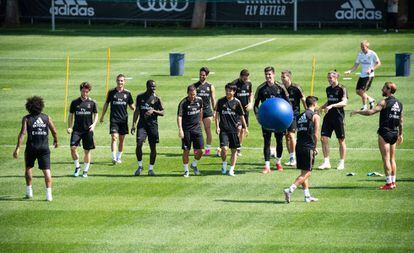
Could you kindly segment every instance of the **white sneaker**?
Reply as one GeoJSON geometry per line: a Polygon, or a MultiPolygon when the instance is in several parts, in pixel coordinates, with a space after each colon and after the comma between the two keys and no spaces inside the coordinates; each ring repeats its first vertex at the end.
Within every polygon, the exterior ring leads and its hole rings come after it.
{"type": "Polygon", "coordinates": [[[287,166],[296,166],[296,160],[294,158],[290,158],[290,160],[284,164],[287,166]]]}
{"type": "Polygon", "coordinates": [[[25,198],[28,199],[32,199],[33,197],[33,193],[31,190],[30,192],[26,192],[25,198]]]}
{"type": "Polygon", "coordinates": [[[235,174],[234,170],[229,170],[229,176],[235,176],[235,174]]]}
{"type": "Polygon", "coordinates": [[[75,171],[73,175],[74,177],[78,177],[79,175],[80,168],[78,167],[79,168],[75,168],[75,171]]]}
{"type": "Polygon", "coordinates": [[[318,169],[322,170],[326,169],[330,169],[331,167],[330,163],[329,162],[325,162],[319,166],[318,169]]]}
{"type": "Polygon", "coordinates": [[[289,189],[290,188],[287,188],[283,190],[285,197],[286,202],[289,203],[291,202],[291,194],[292,194],[289,189]]]}
{"type": "Polygon", "coordinates": [[[51,194],[46,194],[46,201],[50,201],[49,202],[53,200],[53,198],[51,194]]]}
{"type": "Polygon", "coordinates": [[[185,171],[183,175],[183,176],[187,178],[188,176],[189,178],[189,171],[185,171]]]}
{"type": "Polygon", "coordinates": [[[221,170],[222,175],[226,175],[227,171],[226,169],[222,167],[221,170]]]}
{"type": "Polygon", "coordinates": [[[344,170],[345,169],[344,162],[339,162],[337,166],[337,170],[344,170]]]}
{"type": "Polygon", "coordinates": [[[122,160],[118,159],[116,161],[117,164],[121,164],[122,162],[122,160]]]}
{"type": "Polygon", "coordinates": [[[87,178],[88,176],[88,172],[84,171],[82,176],[83,178],[87,178]]]}
{"type": "Polygon", "coordinates": [[[307,197],[305,197],[305,202],[308,203],[313,202],[317,202],[318,200],[319,199],[311,196],[307,197]]]}
{"type": "Polygon", "coordinates": [[[112,164],[114,164],[114,166],[117,162],[117,160],[116,159],[112,159],[112,164]]]}

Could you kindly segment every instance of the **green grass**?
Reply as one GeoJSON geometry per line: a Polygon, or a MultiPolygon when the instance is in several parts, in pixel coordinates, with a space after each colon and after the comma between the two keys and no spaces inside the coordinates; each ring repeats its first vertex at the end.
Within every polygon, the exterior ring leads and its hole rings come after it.
{"type": "MultiPolygon", "coordinates": [[[[407,31],[397,34],[383,34],[376,31],[312,30],[296,33],[275,30],[215,29],[192,31],[185,29],[144,29],[131,26],[99,26],[85,27],[60,24],[58,32],[52,33],[42,26],[0,30],[0,127],[2,134],[0,142],[0,247],[2,252],[138,252],[296,252],[305,250],[309,252],[413,252],[414,203],[412,167],[414,146],[413,77],[395,77],[394,56],[396,52],[413,52],[414,31],[407,31]],[[316,56],[315,94],[325,103],[326,73],[333,68],[343,72],[352,66],[362,39],[368,39],[383,63],[369,92],[379,101],[381,84],[390,79],[398,84],[397,97],[405,104],[404,143],[397,150],[398,190],[387,192],[377,190],[385,179],[366,177],[368,171],[382,172],[382,162],[377,146],[378,117],[348,116],[350,111],[360,107],[360,101],[354,91],[357,75],[351,81],[341,81],[349,90],[346,125],[348,152],[345,171],[314,171],[310,181],[312,194],[321,200],[317,203],[305,204],[300,188],[296,191],[291,204],[284,204],[282,189],[290,185],[299,172],[286,167],[284,173],[260,174],[263,165],[261,132],[258,123],[251,117],[250,133],[245,142],[246,148],[236,167],[237,176],[233,178],[219,175],[220,159],[213,157],[203,157],[199,166],[204,176],[181,178],[182,169],[180,143],[175,121],[178,102],[185,94],[186,86],[194,81],[201,66],[208,66],[213,73],[208,78],[217,88],[217,97],[224,96],[224,84],[236,78],[241,68],[249,68],[254,89],[263,81],[263,67],[273,65],[278,71],[288,68],[292,70],[295,82],[300,83],[307,95],[310,91],[311,67],[312,56],[316,56]],[[155,79],[158,85],[157,93],[163,98],[167,116],[159,118],[160,139],[155,178],[131,176],[136,168],[135,136],[128,136],[122,165],[113,166],[110,161],[108,122],[98,126],[95,134],[98,147],[93,153],[93,162],[88,179],[70,177],[73,170],[68,145],[69,137],[65,132],[66,125],[63,121],[65,69],[65,59],[68,49],[71,57],[69,101],[79,96],[78,84],[87,80],[93,84],[92,97],[96,99],[101,111],[105,94],[106,49],[111,47],[111,87],[118,72],[133,78],[126,84],[134,97],[145,89],[146,79],[155,79]],[[52,165],[54,202],[44,202],[44,185],[40,170],[34,170],[34,200],[23,200],[25,188],[24,180],[23,153],[17,161],[11,159],[22,116],[26,114],[24,107],[25,98],[35,94],[45,97],[46,112],[53,118],[58,128],[60,148],[52,151],[52,165]],[[186,53],[185,76],[169,77],[168,55],[171,51],[186,53]],[[270,39],[274,41],[211,61],[205,59],[270,39]],[[357,172],[355,177],[346,177],[346,172],[357,172]]],[[[334,165],[338,159],[337,142],[331,139],[331,161],[334,165]]],[[[145,146],[144,165],[148,163],[148,148],[145,146]]],[[[218,145],[218,137],[214,134],[214,146],[218,145]]],[[[316,163],[323,161],[319,154],[316,163]]],[[[288,157],[285,149],[284,160],[288,157]]]]}

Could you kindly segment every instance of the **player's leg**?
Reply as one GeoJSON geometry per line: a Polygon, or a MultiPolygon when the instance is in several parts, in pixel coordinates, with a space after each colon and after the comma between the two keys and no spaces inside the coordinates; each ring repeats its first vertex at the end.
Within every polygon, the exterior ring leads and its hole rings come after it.
{"type": "Polygon", "coordinates": [[[121,159],[124,147],[124,145],[125,135],[123,134],[119,134],[118,153],[117,151],[117,154],[116,159],[117,163],[122,163],[122,160],[121,159]]]}
{"type": "Polygon", "coordinates": [[[331,167],[329,155],[330,155],[329,140],[332,135],[333,129],[332,123],[330,119],[329,119],[325,116],[323,120],[323,122],[321,132],[321,141],[323,154],[324,158],[324,162],[317,168],[320,169],[330,169],[331,167]]]}
{"type": "Polygon", "coordinates": [[[390,159],[390,144],[385,141],[381,135],[379,135],[378,138],[378,143],[380,151],[382,158],[384,168],[384,172],[386,176],[386,184],[379,189],[387,190],[392,189],[392,181],[391,177],[392,173],[392,169],[390,159]]]}
{"type": "Polygon", "coordinates": [[[157,153],[156,147],[156,143],[151,141],[150,143],[149,141],[150,151],[150,161],[148,171],[148,175],[151,176],[155,176],[155,174],[153,170],[156,159],[157,153]]]}
{"type": "Polygon", "coordinates": [[[235,176],[235,167],[237,160],[237,149],[235,148],[231,148],[231,164],[229,172],[230,177],[231,176],[235,176]]]}
{"type": "Polygon", "coordinates": [[[32,181],[32,167],[26,167],[25,172],[26,190],[26,198],[33,198],[32,181]]]}
{"type": "Polygon", "coordinates": [[[95,149],[94,137],[94,133],[92,132],[87,132],[82,135],[82,141],[84,152],[84,162],[83,177],[87,177],[88,176],[88,172],[90,168],[91,162],[91,150],[94,149],[95,149]]]}
{"type": "Polygon", "coordinates": [[[204,143],[202,132],[194,131],[196,132],[191,132],[190,137],[191,135],[191,141],[193,144],[193,149],[197,152],[194,152],[194,159],[190,166],[193,170],[195,175],[197,176],[200,175],[200,171],[199,171],[197,166],[199,161],[203,155],[204,143]]]}
{"type": "Polygon", "coordinates": [[[79,132],[74,131],[73,133],[72,131],[70,142],[70,146],[71,156],[74,163],[75,169],[74,174],[73,174],[76,178],[79,174],[80,168],[79,156],[77,151],[77,147],[78,147],[80,143],[81,137],[79,132]]]}
{"type": "Polygon", "coordinates": [[[264,156],[265,164],[264,168],[262,172],[264,174],[270,173],[271,172],[270,167],[270,151],[271,139],[272,131],[266,130],[262,128],[263,140],[264,138],[263,152],[264,156]]]}
{"type": "Polygon", "coordinates": [[[281,159],[283,151],[283,141],[284,133],[282,132],[278,133],[275,133],[276,143],[276,163],[275,165],[277,170],[279,171],[283,171],[283,168],[281,163],[281,159]]]}
{"type": "Polygon", "coordinates": [[[210,155],[211,149],[212,138],[211,127],[212,117],[206,117],[204,118],[203,119],[203,124],[206,135],[206,146],[205,155],[210,155]]]}
{"type": "Polygon", "coordinates": [[[83,177],[88,177],[88,172],[90,167],[91,159],[91,150],[87,149],[84,149],[84,162],[83,177]]]}
{"type": "Polygon", "coordinates": [[[395,143],[391,145],[390,146],[390,159],[391,171],[391,175],[392,187],[395,188],[396,188],[396,174],[397,168],[395,156],[396,156],[396,145],[395,143]]]}
{"type": "Polygon", "coordinates": [[[235,133],[228,133],[229,143],[229,147],[231,150],[231,164],[229,172],[230,177],[231,176],[235,176],[235,167],[237,160],[237,156],[238,156],[237,152],[237,148],[241,147],[240,146],[239,138],[237,134],[235,133]]]}
{"type": "Polygon", "coordinates": [[[220,147],[221,151],[221,157],[222,163],[221,172],[224,176],[227,172],[227,160],[228,142],[229,144],[228,136],[225,132],[221,131],[219,134],[220,147]]]}
{"type": "Polygon", "coordinates": [[[144,143],[147,137],[147,133],[145,129],[143,128],[138,128],[136,135],[136,147],[135,152],[138,164],[138,167],[134,174],[134,176],[139,176],[142,172],[143,168],[143,164],[142,157],[143,156],[142,149],[144,143]]]}
{"type": "Polygon", "coordinates": [[[43,169],[42,171],[44,175],[46,190],[46,199],[47,201],[51,201],[53,200],[52,193],[52,183],[51,170],[49,169],[43,169]]]}
{"type": "Polygon", "coordinates": [[[345,131],[343,119],[339,118],[335,121],[335,125],[334,127],[336,136],[338,140],[339,146],[339,151],[340,159],[338,163],[337,168],[338,170],[342,170],[345,169],[346,149],[345,135],[345,131]]]}
{"type": "Polygon", "coordinates": [[[189,154],[191,146],[190,132],[188,131],[184,131],[184,137],[181,139],[182,143],[182,149],[183,151],[182,158],[184,170],[184,174],[183,175],[184,177],[188,177],[189,175],[189,170],[188,166],[189,160],[189,154]]]}
{"type": "Polygon", "coordinates": [[[111,136],[111,145],[112,159],[112,163],[115,164],[116,164],[117,160],[116,151],[117,153],[117,144],[119,136],[119,134],[117,133],[112,133],[111,136]]]}

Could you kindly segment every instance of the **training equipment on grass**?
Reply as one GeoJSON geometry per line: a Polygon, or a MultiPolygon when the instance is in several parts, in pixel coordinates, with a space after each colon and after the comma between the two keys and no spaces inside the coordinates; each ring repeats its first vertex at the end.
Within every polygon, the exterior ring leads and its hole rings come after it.
{"type": "Polygon", "coordinates": [[[66,124],[67,114],[67,110],[68,98],[68,94],[69,76],[70,58],[69,51],[67,52],[66,63],[66,70],[65,87],[65,91],[64,108],[64,118],[63,120],[66,124]]]}
{"type": "Polygon", "coordinates": [[[263,102],[259,108],[258,116],[259,122],[263,128],[276,131],[277,132],[282,132],[286,130],[291,124],[293,120],[293,113],[292,106],[288,102],[283,99],[279,98],[271,98],[263,102]]]}

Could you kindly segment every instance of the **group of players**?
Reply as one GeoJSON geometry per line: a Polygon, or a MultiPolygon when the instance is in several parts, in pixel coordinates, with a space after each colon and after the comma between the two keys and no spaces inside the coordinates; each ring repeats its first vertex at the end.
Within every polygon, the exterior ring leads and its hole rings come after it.
{"type": "MultiPolygon", "coordinates": [[[[321,131],[321,138],[324,161],[319,169],[330,169],[329,152],[329,140],[334,130],[339,142],[340,160],[336,169],[343,170],[346,152],[344,122],[345,114],[344,109],[348,99],[347,90],[338,82],[339,74],[335,71],[330,71],[327,76],[329,85],[326,89],[327,102],[318,109],[318,98],[313,96],[305,97],[299,86],[292,83],[292,73],[288,70],[281,71],[281,82],[275,81],[275,71],[273,67],[264,68],[265,82],[258,86],[254,98],[248,70],[242,69],[239,78],[225,85],[225,95],[216,102],[214,86],[206,81],[210,71],[204,66],[199,72],[199,81],[187,87],[187,96],[179,102],[177,116],[178,134],[182,142],[184,177],[189,177],[189,165],[196,175],[201,175],[197,165],[203,155],[210,155],[212,141],[211,126],[213,119],[220,139],[219,154],[222,160],[221,174],[234,176],[237,157],[241,155],[242,142],[248,131],[249,113],[252,109],[257,117],[259,107],[266,99],[277,97],[284,99],[292,105],[295,119],[285,133],[262,128],[264,144],[263,149],[265,164],[262,173],[266,174],[270,172],[271,140],[272,133],[276,138],[276,170],[282,171],[283,136],[285,136],[290,158],[285,165],[297,167],[301,172],[292,185],[284,190],[285,198],[289,204],[291,195],[298,186],[302,184],[306,203],[319,200],[310,195],[308,181],[317,152],[320,118],[317,109],[325,112],[321,131]],[[227,157],[228,147],[231,151],[230,167],[227,173],[227,157]],[[191,145],[194,150],[194,160],[189,164],[191,145]],[[202,131],[202,125],[206,133],[206,143],[205,147],[202,131]],[[301,102],[305,111],[300,113],[301,102]],[[297,144],[295,136],[297,131],[297,144]]],[[[148,176],[154,176],[154,166],[157,154],[156,146],[159,141],[157,116],[164,116],[164,107],[160,98],[156,94],[156,83],[152,80],[147,80],[145,92],[138,95],[134,104],[131,93],[125,89],[125,76],[121,74],[116,77],[117,86],[108,92],[100,119],[101,123],[110,105],[110,125],[112,160],[114,164],[121,163],[125,135],[129,133],[127,107],[134,111],[131,133],[137,135],[136,155],[139,166],[133,175],[138,176],[143,172],[142,151],[143,143],[148,139],[150,150],[148,176]]],[[[374,100],[366,94],[373,79],[374,69],[381,65],[374,51],[368,49],[369,45],[367,41],[362,41],[360,52],[353,68],[344,73],[348,74],[362,64],[362,71],[356,89],[363,102],[362,110],[355,110],[351,114],[371,115],[380,111],[380,126],[378,130],[378,141],[383,160],[387,184],[380,188],[386,190],[395,188],[396,167],[395,158],[395,144],[402,141],[403,106],[393,95],[396,90],[396,84],[387,81],[382,88],[382,94],[385,98],[374,107],[374,100]],[[370,109],[366,108],[369,101],[370,109]]],[[[50,165],[50,152],[48,144],[48,133],[50,129],[54,139],[54,147],[58,146],[56,129],[51,118],[42,112],[44,105],[42,97],[35,96],[27,99],[26,108],[29,114],[23,117],[21,129],[13,156],[17,158],[25,134],[28,134],[25,153],[26,177],[26,197],[32,198],[32,170],[36,159],[45,176],[47,201],[52,201],[50,165]]],[[[74,177],[79,176],[81,167],[77,150],[81,140],[84,151],[83,177],[87,177],[91,159],[91,150],[95,148],[94,131],[98,121],[97,103],[88,96],[92,88],[90,83],[83,81],[80,85],[80,97],[71,102],[67,133],[71,134],[70,147],[75,167],[74,177]]]]}

